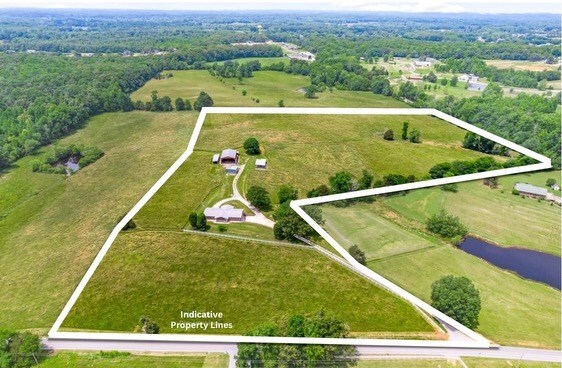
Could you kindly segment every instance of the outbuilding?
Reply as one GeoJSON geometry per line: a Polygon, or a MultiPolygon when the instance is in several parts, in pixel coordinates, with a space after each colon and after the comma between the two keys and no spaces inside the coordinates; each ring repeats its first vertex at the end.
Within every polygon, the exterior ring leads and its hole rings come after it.
{"type": "Polygon", "coordinates": [[[212,163],[214,164],[218,164],[220,159],[220,154],[215,154],[214,156],[213,154],[212,163]]]}
{"type": "Polygon", "coordinates": [[[238,151],[237,151],[233,149],[224,149],[220,155],[220,164],[225,165],[235,165],[238,163],[239,155],[238,151]]]}
{"type": "Polygon", "coordinates": [[[258,169],[266,169],[267,167],[267,160],[265,159],[257,159],[255,163],[255,168],[258,169]]]}
{"type": "Polygon", "coordinates": [[[230,175],[236,175],[239,171],[239,167],[236,165],[230,165],[226,167],[226,173],[230,175]]]}
{"type": "Polygon", "coordinates": [[[544,199],[546,198],[548,193],[547,189],[539,187],[534,186],[530,184],[524,183],[516,183],[514,188],[520,195],[539,199],[544,199]]]}
{"type": "Polygon", "coordinates": [[[204,214],[207,220],[223,223],[233,222],[239,222],[244,221],[245,216],[242,209],[230,208],[207,208],[204,210],[204,214]]]}

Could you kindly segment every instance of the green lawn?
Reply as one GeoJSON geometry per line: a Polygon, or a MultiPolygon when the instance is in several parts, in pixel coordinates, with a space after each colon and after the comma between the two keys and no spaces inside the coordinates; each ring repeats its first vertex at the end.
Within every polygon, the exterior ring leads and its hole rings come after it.
{"type": "MultiPolygon", "coordinates": [[[[560,207],[528,198],[512,195],[511,190],[516,182],[526,182],[539,186],[545,187],[546,179],[552,177],[560,180],[560,171],[545,172],[499,177],[499,187],[494,189],[484,186],[481,181],[476,181],[459,184],[457,193],[445,192],[438,188],[432,188],[413,191],[404,196],[400,195],[383,199],[384,204],[405,217],[424,223],[428,217],[436,213],[442,208],[453,214],[459,216],[470,232],[504,246],[515,246],[528,248],[550,253],[560,256],[561,212],[560,207]]],[[[561,196],[559,191],[556,195],[561,196]]]]}
{"type": "Polygon", "coordinates": [[[228,367],[228,356],[224,354],[188,355],[136,355],[125,353],[108,352],[104,353],[88,353],[60,352],[55,355],[48,358],[38,365],[42,368],[60,368],[64,367],[81,368],[93,367],[100,368],[112,367],[133,368],[143,368],[147,367],[154,368],[224,368],[228,367]]]}
{"type": "Polygon", "coordinates": [[[469,357],[463,357],[462,359],[469,368],[559,368],[561,367],[560,363],[541,362],[500,359],[475,358],[469,357]]]}
{"type": "Polygon", "coordinates": [[[407,359],[390,358],[387,359],[359,360],[356,367],[359,368],[445,368],[460,367],[456,360],[436,359],[419,359],[415,358],[407,359]]]}
{"type": "MultiPolygon", "coordinates": [[[[158,179],[186,147],[196,117],[196,113],[171,113],[129,112],[104,114],[91,119],[83,129],[61,141],[60,144],[83,143],[101,148],[106,154],[98,161],[68,178],[63,175],[36,173],[31,172],[30,163],[36,157],[27,157],[16,162],[12,168],[0,177],[0,280],[0,323],[3,328],[14,329],[32,328],[45,332],[52,324],[110,232],[118,221],[158,179]]],[[[44,148],[36,155],[41,157],[48,148],[44,148]]]]}
{"type": "MultiPolygon", "coordinates": [[[[313,313],[322,309],[347,322],[353,333],[374,336],[391,332],[403,335],[413,332],[417,336],[433,336],[433,329],[413,307],[324,256],[312,250],[236,241],[205,236],[168,232],[146,232],[134,231],[120,235],[63,324],[64,328],[95,330],[132,331],[141,315],[149,315],[159,324],[161,333],[181,333],[185,331],[170,328],[170,322],[179,320],[180,311],[214,311],[224,313],[223,322],[233,323],[233,329],[214,329],[211,333],[224,334],[246,333],[261,324],[296,313],[313,313]]],[[[191,333],[206,333],[202,330],[195,329],[191,333]]]]}
{"type": "Polygon", "coordinates": [[[150,91],[157,90],[160,96],[168,95],[174,101],[177,97],[188,98],[193,102],[201,90],[205,90],[213,99],[216,106],[278,106],[279,100],[283,99],[285,106],[292,107],[296,106],[305,107],[408,107],[408,105],[392,98],[374,94],[369,92],[338,91],[318,93],[318,98],[312,99],[305,99],[302,88],[310,85],[309,77],[273,71],[259,71],[254,73],[254,77],[244,79],[241,85],[237,78],[227,79],[222,82],[217,78],[212,77],[207,70],[190,70],[186,71],[172,71],[174,77],[168,79],[152,80],[131,95],[132,100],[150,101],[150,91]],[[241,94],[243,90],[247,91],[246,97],[241,94]],[[261,100],[257,104],[252,98],[261,100]]]}

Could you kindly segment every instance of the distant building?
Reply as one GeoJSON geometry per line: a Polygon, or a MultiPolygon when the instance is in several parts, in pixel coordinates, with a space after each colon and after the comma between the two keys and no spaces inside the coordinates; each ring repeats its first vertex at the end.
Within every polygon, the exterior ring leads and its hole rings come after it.
{"type": "Polygon", "coordinates": [[[239,171],[239,167],[236,165],[231,165],[226,167],[226,173],[230,175],[236,175],[239,171]]]}
{"type": "Polygon", "coordinates": [[[548,193],[547,189],[539,187],[534,186],[530,184],[524,183],[516,183],[514,189],[519,192],[520,195],[539,199],[544,199],[546,198],[548,193]]]}
{"type": "Polygon", "coordinates": [[[255,163],[255,168],[260,169],[266,169],[267,167],[267,160],[265,159],[257,159],[255,163]]]}
{"type": "Polygon", "coordinates": [[[315,61],[315,55],[309,52],[305,51],[300,51],[292,54],[288,54],[289,58],[299,60],[311,61],[315,61]]]}
{"type": "Polygon", "coordinates": [[[220,160],[220,154],[215,154],[214,156],[213,154],[212,163],[214,164],[218,164],[220,160]]]}
{"type": "Polygon", "coordinates": [[[259,35],[260,34],[264,33],[263,32],[263,27],[260,23],[257,27],[259,35]]]}
{"type": "Polygon", "coordinates": [[[423,80],[423,77],[420,75],[416,74],[412,74],[408,76],[408,79],[411,80],[419,80],[419,81],[423,80]]]}
{"type": "Polygon", "coordinates": [[[224,149],[220,155],[220,164],[225,165],[235,165],[238,163],[239,155],[238,151],[237,151],[233,149],[224,149]]]}
{"type": "Polygon", "coordinates": [[[244,213],[242,209],[230,208],[207,208],[204,210],[204,214],[207,220],[224,223],[232,222],[234,221],[239,222],[244,221],[245,217],[244,213]]]}
{"type": "Polygon", "coordinates": [[[474,83],[479,81],[479,77],[473,74],[461,74],[458,78],[459,81],[462,82],[472,82],[474,83]]]}
{"type": "Polygon", "coordinates": [[[425,61],[415,60],[414,61],[413,63],[415,67],[429,67],[433,64],[429,61],[425,61]]]}
{"type": "Polygon", "coordinates": [[[552,189],[556,191],[560,191],[560,186],[557,184],[553,184],[551,187],[552,189]]]}

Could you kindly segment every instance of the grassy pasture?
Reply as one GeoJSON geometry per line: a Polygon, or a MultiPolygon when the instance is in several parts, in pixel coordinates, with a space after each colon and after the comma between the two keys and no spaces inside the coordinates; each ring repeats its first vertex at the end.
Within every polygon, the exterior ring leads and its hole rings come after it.
{"type": "Polygon", "coordinates": [[[283,100],[286,106],[297,107],[409,107],[406,104],[391,98],[367,92],[339,91],[318,93],[318,98],[306,99],[302,88],[311,84],[308,77],[273,71],[259,71],[254,73],[254,77],[245,79],[241,83],[235,78],[228,79],[221,81],[217,78],[212,77],[206,70],[189,70],[187,71],[172,71],[174,77],[160,80],[152,80],[131,95],[131,99],[135,100],[149,101],[151,91],[157,90],[160,96],[168,95],[173,100],[178,97],[189,98],[193,102],[202,90],[206,91],[213,99],[216,106],[273,106],[277,107],[279,100],[283,100]],[[243,90],[247,90],[247,96],[242,95],[243,90]],[[260,99],[259,104],[251,99],[260,99]]]}
{"type": "MultiPolygon", "coordinates": [[[[347,322],[355,334],[377,336],[379,332],[403,334],[413,333],[417,336],[433,336],[433,329],[413,307],[313,250],[236,241],[205,236],[170,232],[150,232],[135,231],[120,235],[64,322],[63,327],[93,330],[132,331],[141,315],[149,315],[159,324],[161,333],[181,333],[185,330],[172,329],[169,322],[179,320],[180,310],[219,311],[224,314],[223,322],[233,323],[233,329],[214,329],[211,333],[226,334],[244,333],[259,325],[293,313],[313,313],[322,309],[347,322]]],[[[190,333],[206,333],[199,329],[191,329],[190,333]]]]}
{"type": "Polygon", "coordinates": [[[163,367],[170,368],[226,368],[228,365],[228,356],[224,354],[188,355],[143,355],[116,353],[104,353],[106,354],[94,353],[59,352],[55,355],[48,358],[38,365],[42,368],[58,368],[62,367],[85,368],[89,367],[104,368],[114,367],[119,368],[146,368],[144,367],[159,368],[163,367]]]}
{"type": "Polygon", "coordinates": [[[541,61],[536,61],[510,60],[499,60],[484,60],[487,65],[496,67],[500,69],[528,70],[531,71],[558,70],[557,69],[561,64],[547,64],[541,61]]]}
{"type": "Polygon", "coordinates": [[[440,120],[429,116],[374,116],[292,115],[266,115],[212,114],[207,117],[195,149],[206,153],[209,157],[225,148],[236,148],[244,155],[242,144],[247,137],[255,136],[262,145],[262,156],[268,159],[268,170],[254,170],[250,164],[240,183],[241,188],[262,184],[273,195],[280,185],[289,183],[297,187],[301,196],[314,187],[328,182],[328,178],[338,171],[347,170],[359,177],[363,169],[369,170],[378,178],[390,173],[411,174],[421,177],[435,164],[447,161],[473,159],[484,156],[479,152],[463,149],[461,144],[465,131],[440,120]],[[401,140],[399,136],[403,121],[410,121],[410,129],[418,128],[422,131],[423,143],[415,144],[401,140]],[[386,141],[381,137],[386,129],[394,129],[396,141],[386,141]]]}
{"type": "Polygon", "coordinates": [[[476,358],[472,357],[463,357],[462,359],[469,368],[559,368],[561,364],[557,363],[528,361],[500,359],[476,358]]]}
{"type": "MultiPolygon", "coordinates": [[[[164,113],[136,112],[103,114],[91,119],[86,127],[61,141],[62,145],[76,143],[97,146],[106,153],[101,159],[68,178],[62,175],[31,172],[30,163],[35,157],[26,157],[16,162],[14,166],[0,177],[0,261],[0,282],[2,286],[0,296],[0,323],[3,328],[16,329],[33,328],[43,332],[50,327],[108,235],[122,215],[129,210],[173,162],[185,147],[196,118],[194,113],[164,113]]],[[[36,157],[41,157],[49,147],[38,152],[36,157]]]]}
{"type": "Polygon", "coordinates": [[[459,189],[457,193],[445,192],[438,188],[431,188],[413,191],[404,196],[395,196],[384,199],[384,204],[403,216],[424,224],[428,217],[438,212],[442,208],[453,214],[459,216],[470,232],[504,246],[517,246],[560,255],[561,213],[560,207],[528,198],[512,195],[511,190],[516,182],[527,182],[538,186],[545,187],[546,178],[553,177],[559,179],[561,171],[553,171],[500,177],[498,189],[492,189],[483,185],[481,181],[466,182],[458,185],[459,189]]]}

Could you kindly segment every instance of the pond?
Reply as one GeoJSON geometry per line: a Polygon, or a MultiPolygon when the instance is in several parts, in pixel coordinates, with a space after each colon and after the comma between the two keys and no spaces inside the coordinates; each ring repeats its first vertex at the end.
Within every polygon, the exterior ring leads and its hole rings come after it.
{"type": "Polygon", "coordinates": [[[458,247],[464,251],[485,260],[498,267],[515,272],[524,278],[544,283],[561,290],[561,258],[557,256],[533,250],[512,247],[506,248],[491,244],[475,238],[470,237],[466,237],[458,247]]]}

